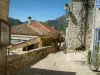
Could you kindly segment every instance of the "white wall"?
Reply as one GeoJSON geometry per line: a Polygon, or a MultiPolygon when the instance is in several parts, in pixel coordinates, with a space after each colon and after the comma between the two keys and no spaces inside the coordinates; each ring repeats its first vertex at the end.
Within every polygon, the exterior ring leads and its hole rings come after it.
{"type": "Polygon", "coordinates": [[[17,43],[25,42],[26,41],[34,38],[34,40],[39,36],[33,36],[21,35],[13,35],[12,33],[11,38],[11,43],[14,44],[19,44],[17,43]]]}

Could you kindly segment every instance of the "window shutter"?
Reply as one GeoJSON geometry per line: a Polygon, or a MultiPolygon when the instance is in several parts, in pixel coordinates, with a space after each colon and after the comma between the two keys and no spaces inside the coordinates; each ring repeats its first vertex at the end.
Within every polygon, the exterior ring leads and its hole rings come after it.
{"type": "Polygon", "coordinates": [[[100,8],[100,0],[96,0],[96,8],[100,8]]]}

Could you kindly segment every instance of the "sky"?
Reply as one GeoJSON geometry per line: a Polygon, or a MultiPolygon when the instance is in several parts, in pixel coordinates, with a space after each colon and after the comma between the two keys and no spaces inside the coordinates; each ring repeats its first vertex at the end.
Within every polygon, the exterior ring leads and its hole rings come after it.
{"type": "Polygon", "coordinates": [[[27,21],[29,15],[30,16],[32,17],[32,20],[44,21],[43,22],[48,20],[52,20],[56,19],[56,18],[61,16],[66,13],[64,10],[64,5],[67,1],[68,5],[70,2],[70,0],[10,0],[9,13],[9,17],[10,17],[21,20],[22,22],[27,21]]]}

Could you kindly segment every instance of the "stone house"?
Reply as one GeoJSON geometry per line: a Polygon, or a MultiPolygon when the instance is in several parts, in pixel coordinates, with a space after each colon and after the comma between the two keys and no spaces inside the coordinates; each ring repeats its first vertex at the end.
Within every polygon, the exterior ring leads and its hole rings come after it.
{"type": "Polygon", "coordinates": [[[100,9],[96,8],[95,0],[71,0],[69,15],[69,23],[67,31],[68,31],[67,35],[67,39],[68,49],[72,49],[72,50],[76,48],[77,47],[78,47],[82,44],[86,46],[87,50],[88,49],[92,48],[93,37],[93,33],[94,25],[99,25],[94,23],[97,23],[97,21],[99,22],[99,20],[98,20],[94,20],[96,19],[95,16],[96,18],[95,9],[98,15],[99,14],[99,10],[100,9]]]}
{"type": "Polygon", "coordinates": [[[16,25],[11,28],[11,46],[8,47],[8,50],[21,51],[27,51],[33,49],[42,47],[51,45],[51,43],[49,43],[53,40],[51,39],[55,39],[59,38],[60,32],[52,28],[47,25],[44,25],[36,21],[37,22],[31,22],[31,17],[29,17],[28,20],[28,24],[24,24],[16,25]]]}
{"type": "Polygon", "coordinates": [[[69,15],[69,21],[68,25],[69,23],[67,30],[68,28],[67,33],[67,41],[68,49],[75,50],[76,47],[78,47],[83,44],[85,46],[87,50],[91,50],[92,54],[93,64],[96,64],[97,61],[96,58],[97,60],[96,55],[100,52],[99,46],[100,47],[99,43],[100,41],[100,0],[71,0],[69,15]],[[99,50],[99,51],[97,54],[97,49],[96,51],[97,47],[99,50]]]}

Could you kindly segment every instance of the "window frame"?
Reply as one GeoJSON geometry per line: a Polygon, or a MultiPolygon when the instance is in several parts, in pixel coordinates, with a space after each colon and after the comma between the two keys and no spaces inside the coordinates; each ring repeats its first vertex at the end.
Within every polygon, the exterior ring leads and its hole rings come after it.
{"type": "Polygon", "coordinates": [[[99,38],[100,34],[99,36],[100,28],[96,28],[95,30],[96,36],[96,42],[98,42],[99,44],[100,40],[99,38]]]}

